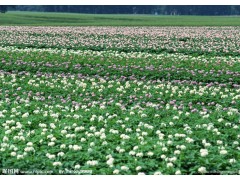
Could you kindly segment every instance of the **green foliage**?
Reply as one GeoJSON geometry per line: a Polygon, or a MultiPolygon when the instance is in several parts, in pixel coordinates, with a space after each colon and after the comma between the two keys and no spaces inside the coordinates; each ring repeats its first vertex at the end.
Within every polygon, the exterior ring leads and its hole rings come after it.
{"type": "MultiPolygon", "coordinates": [[[[158,54],[153,53],[148,48],[145,53],[143,47],[132,46],[137,52],[129,51],[128,46],[110,49],[106,45],[103,50],[98,44],[76,47],[82,50],[75,50],[71,44],[59,44],[55,43],[53,47],[49,48],[54,37],[61,37],[64,27],[54,34],[49,32],[46,27],[39,33],[29,31],[29,27],[17,31],[25,33],[25,37],[15,43],[16,38],[21,36],[16,34],[13,28],[3,27],[1,36],[0,59],[0,168],[0,174],[6,174],[5,169],[18,169],[20,174],[50,174],[74,174],[89,170],[94,174],[150,174],[240,174],[239,132],[240,82],[240,57],[226,54],[216,55],[216,50],[211,54],[205,50],[201,56],[198,51],[194,54],[174,53],[163,52],[158,54]],[[26,38],[26,31],[33,37],[26,38]],[[27,39],[31,41],[26,47],[27,39]]],[[[236,27],[226,27],[235,30],[225,31],[223,38],[212,38],[220,48],[226,43],[225,34],[231,33],[234,39],[234,34],[239,32],[236,27]]],[[[174,37],[165,42],[174,45],[178,42],[185,43],[192,39],[184,36],[174,37]]],[[[200,42],[202,46],[208,44],[200,38],[195,38],[194,43],[200,42]]],[[[103,38],[110,39],[107,35],[98,35],[103,38]]],[[[222,28],[216,27],[217,31],[222,33],[222,28]]],[[[229,52],[238,50],[237,46],[229,52]]],[[[234,42],[239,42],[237,36],[234,42]]],[[[137,37],[134,33],[133,40],[137,37]]],[[[65,32],[65,36],[71,36],[65,32]]]]}

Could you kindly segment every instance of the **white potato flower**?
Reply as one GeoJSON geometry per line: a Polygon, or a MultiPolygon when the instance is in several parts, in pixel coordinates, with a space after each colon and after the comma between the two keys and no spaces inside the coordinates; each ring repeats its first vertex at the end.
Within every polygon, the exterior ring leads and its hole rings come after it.
{"type": "Polygon", "coordinates": [[[121,170],[122,170],[126,171],[130,169],[126,166],[121,166],[121,170]]]}
{"type": "Polygon", "coordinates": [[[155,154],[152,152],[148,152],[147,155],[149,156],[153,156],[155,154]]]}
{"type": "Polygon", "coordinates": [[[62,163],[60,162],[53,162],[53,166],[62,166],[62,163]]]}
{"type": "Polygon", "coordinates": [[[23,150],[26,152],[34,151],[34,148],[32,147],[27,147],[23,150]]]}
{"type": "Polygon", "coordinates": [[[164,155],[161,155],[161,159],[166,159],[166,155],[162,154],[164,155]]]}
{"type": "Polygon", "coordinates": [[[181,171],[179,170],[178,169],[175,173],[175,175],[181,175],[181,171]]]}
{"type": "Polygon", "coordinates": [[[223,155],[227,154],[228,153],[225,149],[221,149],[223,150],[220,150],[220,154],[223,155]]]}
{"type": "Polygon", "coordinates": [[[206,149],[201,149],[200,151],[200,155],[203,157],[207,156],[208,154],[208,150],[206,149]]]}
{"type": "Polygon", "coordinates": [[[26,114],[25,112],[22,116],[22,118],[27,118],[29,115],[28,111],[26,114]]]}
{"type": "Polygon", "coordinates": [[[190,143],[194,142],[194,140],[188,137],[187,136],[186,140],[189,144],[190,143]]]}
{"type": "Polygon", "coordinates": [[[11,156],[16,156],[18,154],[15,152],[11,152],[11,156]]]}
{"type": "Polygon", "coordinates": [[[182,152],[178,150],[175,150],[174,153],[176,155],[180,154],[182,152]]]}
{"type": "Polygon", "coordinates": [[[48,146],[54,146],[55,144],[55,142],[50,142],[49,141],[48,146]]]}
{"type": "Polygon", "coordinates": [[[27,145],[28,146],[33,146],[33,143],[32,142],[28,142],[27,145]]]}
{"type": "Polygon", "coordinates": [[[114,158],[109,158],[109,161],[108,159],[107,163],[109,166],[113,166],[114,160],[114,158]]]}
{"type": "Polygon", "coordinates": [[[17,159],[23,159],[24,157],[24,155],[17,155],[17,159]]]}
{"type": "Polygon", "coordinates": [[[73,145],[72,148],[74,151],[81,150],[82,148],[82,147],[77,145],[73,145]]]}
{"type": "Polygon", "coordinates": [[[62,149],[66,148],[66,146],[67,145],[63,144],[59,147],[62,149]]]}
{"type": "Polygon", "coordinates": [[[140,152],[136,154],[136,157],[143,157],[143,153],[141,152],[140,152]]]}
{"type": "Polygon", "coordinates": [[[198,170],[199,173],[203,174],[207,172],[205,167],[200,167],[198,170]]]}
{"type": "Polygon", "coordinates": [[[98,161],[94,160],[90,160],[92,161],[87,161],[87,165],[94,166],[98,165],[98,161]]]}
{"type": "Polygon", "coordinates": [[[62,156],[61,157],[65,155],[65,153],[64,152],[60,152],[56,155],[58,156],[62,156]]]}
{"type": "Polygon", "coordinates": [[[56,127],[54,123],[51,123],[50,126],[52,129],[55,129],[56,127]]]}
{"type": "Polygon", "coordinates": [[[113,172],[113,174],[119,174],[120,171],[117,169],[116,168],[113,172]]]}
{"type": "Polygon", "coordinates": [[[167,167],[170,168],[168,167],[173,167],[173,163],[169,162],[171,163],[167,163],[167,167]]]}
{"type": "Polygon", "coordinates": [[[10,139],[8,137],[4,136],[3,139],[3,141],[8,141],[10,139]]]}
{"type": "Polygon", "coordinates": [[[158,171],[153,174],[155,175],[161,175],[163,174],[159,171],[158,171]]]}
{"type": "Polygon", "coordinates": [[[80,169],[81,166],[78,164],[73,167],[76,169],[80,169]]]}
{"type": "Polygon", "coordinates": [[[142,169],[142,167],[141,166],[137,166],[136,169],[136,171],[138,171],[142,169]]]}
{"type": "Polygon", "coordinates": [[[235,159],[231,159],[230,158],[229,163],[234,164],[232,163],[236,163],[236,160],[235,159]]]}

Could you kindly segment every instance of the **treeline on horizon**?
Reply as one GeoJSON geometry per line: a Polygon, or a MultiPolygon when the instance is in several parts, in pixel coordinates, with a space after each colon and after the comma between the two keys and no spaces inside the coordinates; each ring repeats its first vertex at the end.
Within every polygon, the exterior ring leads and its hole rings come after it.
{"type": "Polygon", "coordinates": [[[101,14],[144,14],[167,15],[240,15],[240,5],[42,5],[38,6],[30,5],[19,5],[17,6],[0,6],[0,12],[6,12],[7,10],[24,11],[47,12],[61,12],[78,13],[101,14]]]}

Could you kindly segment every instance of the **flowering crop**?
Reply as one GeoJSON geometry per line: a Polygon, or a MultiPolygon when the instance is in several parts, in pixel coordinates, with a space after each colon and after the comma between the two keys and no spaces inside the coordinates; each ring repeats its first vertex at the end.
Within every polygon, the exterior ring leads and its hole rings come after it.
{"type": "Polygon", "coordinates": [[[153,53],[168,52],[173,53],[178,52],[190,54],[212,54],[214,55],[219,54],[240,55],[240,36],[239,27],[181,27],[183,28],[175,27],[23,27],[6,27],[2,26],[0,29],[0,45],[9,46],[27,47],[50,48],[58,48],[82,50],[89,50],[89,49],[98,51],[103,50],[116,50],[126,52],[149,52],[153,53]]]}
{"type": "Polygon", "coordinates": [[[69,28],[65,27],[54,28],[30,27],[0,27],[0,41],[2,45],[0,49],[0,120],[1,124],[0,139],[0,168],[18,168],[22,170],[34,169],[53,170],[54,174],[59,174],[59,170],[92,170],[93,174],[177,174],[209,174],[213,173],[226,174],[238,174],[240,169],[240,148],[239,144],[240,134],[239,128],[240,120],[240,80],[239,29],[234,27],[225,27],[179,28],[174,27],[162,28],[138,28],[120,27],[116,28],[94,27],[69,28]],[[159,52],[158,47],[166,50],[159,52]]]}

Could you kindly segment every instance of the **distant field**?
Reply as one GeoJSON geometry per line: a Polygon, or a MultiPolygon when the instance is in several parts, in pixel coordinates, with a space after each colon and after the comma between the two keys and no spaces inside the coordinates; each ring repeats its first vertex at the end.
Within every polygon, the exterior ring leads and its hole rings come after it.
{"type": "Polygon", "coordinates": [[[4,26],[7,25],[23,25],[46,26],[240,26],[240,16],[165,16],[143,15],[101,15],[85,14],[63,13],[51,13],[29,12],[9,12],[5,14],[0,14],[0,25],[4,26]]]}

